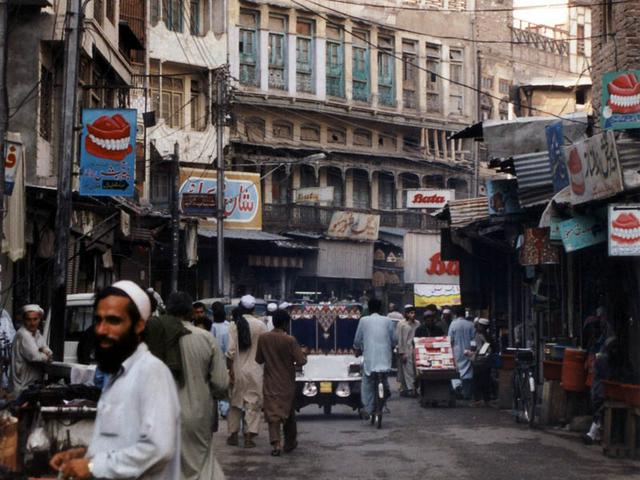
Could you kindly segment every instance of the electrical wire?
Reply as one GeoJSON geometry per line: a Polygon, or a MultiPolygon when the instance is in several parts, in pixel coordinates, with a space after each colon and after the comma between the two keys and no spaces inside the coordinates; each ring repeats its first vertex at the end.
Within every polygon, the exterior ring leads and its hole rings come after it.
{"type": "MultiPolygon", "coordinates": [[[[409,63],[418,69],[426,72],[452,84],[468,89],[476,93],[484,94],[488,97],[501,101],[503,98],[492,94],[482,92],[482,90],[474,86],[448,78],[438,73],[411,62],[406,62],[402,57],[390,52],[386,52],[386,54],[395,59],[399,60],[403,63],[409,63]]],[[[565,118],[553,113],[534,107],[529,107],[530,110],[567,121],[577,123],[585,123],[580,121],[569,118],[565,118]]],[[[349,31],[342,25],[338,25],[339,28],[357,38],[372,47],[377,48],[377,45],[373,44],[367,37],[361,36],[352,32],[354,31],[349,31]]],[[[307,6],[301,3],[297,0],[291,0],[293,3],[298,5],[308,11],[324,19],[331,23],[331,19],[322,13],[316,12],[307,6]]],[[[304,0],[306,1],[315,4],[314,0],[304,0]]]]}

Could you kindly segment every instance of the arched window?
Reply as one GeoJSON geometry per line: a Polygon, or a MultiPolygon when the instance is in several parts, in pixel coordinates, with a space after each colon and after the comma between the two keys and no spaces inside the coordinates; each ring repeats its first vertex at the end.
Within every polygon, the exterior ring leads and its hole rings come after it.
{"type": "Polygon", "coordinates": [[[293,140],[293,125],[289,122],[281,120],[278,120],[273,122],[272,130],[274,138],[293,140]]]}
{"type": "Polygon", "coordinates": [[[354,131],[353,142],[354,146],[371,147],[372,145],[372,135],[370,131],[363,129],[357,129],[354,131]]]}
{"type": "Polygon", "coordinates": [[[301,127],[300,137],[301,141],[305,141],[320,142],[320,126],[316,124],[303,124],[301,127]]]}
{"type": "Polygon", "coordinates": [[[346,131],[342,128],[335,127],[337,128],[328,128],[327,135],[327,142],[333,144],[338,144],[342,145],[346,144],[346,131]]]}
{"type": "Polygon", "coordinates": [[[265,137],[265,123],[264,119],[257,117],[252,117],[247,119],[245,123],[245,130],[248,142],[253,142],[264,141],[265,137]]]}

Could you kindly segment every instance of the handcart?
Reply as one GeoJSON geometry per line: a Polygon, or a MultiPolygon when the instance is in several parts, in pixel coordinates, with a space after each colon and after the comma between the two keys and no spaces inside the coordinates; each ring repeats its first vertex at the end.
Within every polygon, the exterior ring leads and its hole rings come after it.
{"type": "Polygon", "coordinates": [[[455,366],[449,337],[425,337],[414,339],[414,354],[416,369],[416,377],[419,389],[419,399],[421,407],[437,406],[441,404],[451,407],[456,407],[456,397],[451,380],[459,377],[455,366]]]}

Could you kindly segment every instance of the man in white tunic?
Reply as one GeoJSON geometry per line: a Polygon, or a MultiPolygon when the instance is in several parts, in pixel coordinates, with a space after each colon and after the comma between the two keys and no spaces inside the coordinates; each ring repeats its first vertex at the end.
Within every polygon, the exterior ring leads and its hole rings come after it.
{"type": "Polygon", "coordinates": [[[415,376],[414,348],[413,341],[415,332],[419,325],[416,319],[416,313],[413,305],[406,305],[404,311],[405,319],[398,322],[396,329],[398,360],[398,373],[397,377],[400,383],[400,395],[404,396],[415,397],[415,376]]]}
{"type": "Polygon", "coordinates": [[[38,305],[32,304],[23,307],[23,325],[15,335],[12,347],[10,380],[13,393],[16,397],[31,385],[42,382],[44,374],[44,365],[52,360],[52,352],[46,344],[45,340],[39,329],[44,311],[38,305]]]}
{"type": "Polygon", "coordinates": [[[60,473],[58,478],[69,480],[84,480],[92,478],[109,479],[176,480],[180,477],[180,410],[175,383],[170,371],[163,362],[149,352],[140,337],[151,314],[150,298],[137,284],[127,280],[118,282],[97,293],[95,301],[96,360],[100,369],[110,375],[99,400],[93,435],[88,449],[76,448],[55,454],[49,465],[60,473]]]}
{"type": "Polygon", "coordinates": [[[230,408],[227,418],[229,436],[226,443],[236,447],[239,443],[238,438],[243,409],[244,411],[244,448],[254,448],[256,445],[253,439],[259,432],[263,399],[263,367],[255,362],[258,339],[267,329],[263,321],[253,315],[255,304],[255,298],[250,295],[246,295],[241,298],[239,309],[241,313],[229,327],[229,347],[227,353],[227,363],[230,374],[230,408]]]}
{"type": "Polygon", "coordinates": [[[183,368],[183,381],[178,386],[178,393],[181,409],[181,480],[219,480],[225,478],[215,458],[212,439],[214,419],[214,398],[224,398],[228,385],[228,377],[224,355],[218,343],[211,333],[191,324],[192,299],[186,292],[175,292],[168,297],[166,308],[168,313],[176,322],[180,322],[190,333],[180,337],[179,345],[183,368]]]}

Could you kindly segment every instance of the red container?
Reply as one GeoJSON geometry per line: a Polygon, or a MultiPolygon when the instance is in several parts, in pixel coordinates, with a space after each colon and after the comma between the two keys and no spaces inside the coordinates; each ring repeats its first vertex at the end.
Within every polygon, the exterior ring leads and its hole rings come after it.
{"type": "Polygon", "coordinates": [[[636,407],[640,407],[640,385],[628,384],[624,384],[625,399],[626,403],[632,406],[636,407]]]}
{"type": "Polygon", "coordinates": [[[567,391],[578,392],[582,392],[588,389],[586,381],[587,372],[585,368],[585,363],[587,354],[585,350],[567,348],[564,355],[562,369],[561,381],[563,389],[567,391]]]}
{"type": "Polygon", "coordinates": [[[543,360],[543,374],[545,380],[561,380],[562,376],[562,372],[563,362],[559,361],[547,360],[543,360]]]}
{"type": "Polygon", "coordinates": [[[501,354],[502,362],[502,367],[500,367],[504,370],[513,370],[515,365],[514,355],[510,354],[501,354]]]}
{"type": "Polygon", "coordinates": [[[609,400],[621,402],[627,402],[627,391],[625,387],[622,383],[606,380],[602,380],[604,387],[605,398],[609,400]]]}

